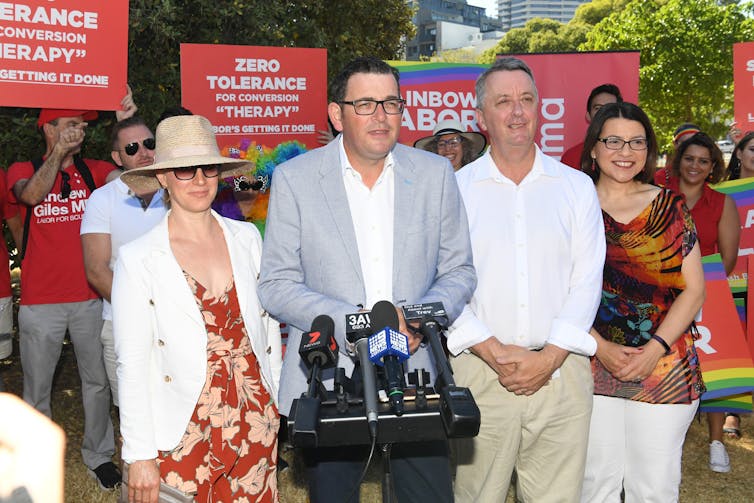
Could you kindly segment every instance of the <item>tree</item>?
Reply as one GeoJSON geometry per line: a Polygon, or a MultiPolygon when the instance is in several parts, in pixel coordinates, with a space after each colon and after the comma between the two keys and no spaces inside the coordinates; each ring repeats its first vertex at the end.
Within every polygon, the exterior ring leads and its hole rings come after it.
{"type": "Polygon", "coordinates": [[[566,25],[558,21],[544,18],[534,18],[527,21],[523,28],[514,28],[508,31],[496,46],[484,52],[479,59],[479,63],[488,64],[493,62],[498,54],[517,54],[539,52],[564,52],[576,50],[577,44],[569,46],[562,34],[566,25]]]}
{"type": "Polygon", "coordinates": [[[573,18],[566,24],[550,19],[540,18],[531,19],[521,28],[514,28],[508,31],[495,47],[484,52],[479,59],[479,63],[486,64],[493,62],[498,54],[519,54],[541,52],[575,52],[586,40],[586,36],[593,26],[612,13],[620,11],[630,0],[596,0],[580,5],[576,10],[573,18]]]}
{"type": "Polygon", "coordinates": [[[732,115],[732,43],[750,40],[754,37],[754,20],[750,19],[751,6],[747,4],[730,3],[725,6],[710,0],[634,0],[602,20],[589,32],[586,42],[580,46],[580,50],[617,50],[632,49],[641,51],[640,82],[640,102],[667,146],[672,131],[682,122],[693,122],[712,135],[718,136],[723,134],[732,115]]]}
{"type": "MultiPolygon", "coordinates": [[[[385,59],[396,59],[402,53],[406,40],[413,37],[412,9],[402,0],[311,0],[304,2],[293,0],[159,0],[131,0],[129,10],[129,80],[142,116],[152,125],[164,109],[180,103],[180,79],[179,56],[181,43],[260,45],[295,47],[322,47],[328,50],[328,73],[331,77],[347,61],[358,55],[372,55],[385,59]]],[[[6,167],[15,160],[25,160],[42,153],[40,140],[35,131],[36,110],[9,108],[1,108],[0,115],[0,165],[6,167]]],[[[114,119],[113,114],[101,114],[101,120],[88,132],[86,150],[89,156],[109,159],[108,133],[114,119]]]]}

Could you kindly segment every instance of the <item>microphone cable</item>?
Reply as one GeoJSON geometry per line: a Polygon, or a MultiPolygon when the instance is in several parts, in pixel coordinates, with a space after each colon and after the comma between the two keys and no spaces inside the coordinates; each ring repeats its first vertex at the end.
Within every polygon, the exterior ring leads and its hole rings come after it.
{"type": "Polygon", "coordinates": [[[371,445],[369,454],[364,467],[357,481],[355,487],[351,491],[346,500],[346,503],[349,503],[354,497],[360,489],[360,487],[364,480],[369,468],[373,458],[376,446],[376,436],[373,436],[371,440],[371,445]]]}

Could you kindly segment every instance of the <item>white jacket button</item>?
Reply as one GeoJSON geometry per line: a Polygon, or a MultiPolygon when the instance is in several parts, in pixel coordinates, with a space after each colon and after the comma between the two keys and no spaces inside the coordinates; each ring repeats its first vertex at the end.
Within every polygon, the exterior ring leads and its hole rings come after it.
{"type": "Polygon", "coordinates": [[[162,340],[158,340],[158,346],[163,347],[165,344],[166,343],[162,340]]]}

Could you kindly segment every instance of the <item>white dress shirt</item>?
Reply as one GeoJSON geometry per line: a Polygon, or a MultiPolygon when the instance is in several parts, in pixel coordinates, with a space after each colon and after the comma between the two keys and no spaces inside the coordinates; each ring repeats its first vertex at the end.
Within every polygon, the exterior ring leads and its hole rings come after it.
{"type": "Polygon", "coordinates": [[[518,185],[500,173],[488,151],[484,156],[457,172],[457,178],[468,216],[474,263],[478,278],[477,288],[470,302],[448,332],[448,349],[456,355],[493,335],[503,343],[535,349],[549,343],[578,354],[594,355],[597,343],[589,334],[600,301],[606,242],[601,211],[593,182],[588,176],[545,155],[537,148],[533,168],[518,185]]]}
{"type": "Polygon", "coordinates": [[[365,185],[360,174],[353,168],[348,159],[342,141],[342,135],[339,135],[341,163],[345,188],[357,243],[364,286],[366,303],[364,307],[369,310],[377,301],[384,300],[393,301],[392,295],[394,211],[394,174],[392,153],[387,154],[382,172],[371,189],[365,185]]]}

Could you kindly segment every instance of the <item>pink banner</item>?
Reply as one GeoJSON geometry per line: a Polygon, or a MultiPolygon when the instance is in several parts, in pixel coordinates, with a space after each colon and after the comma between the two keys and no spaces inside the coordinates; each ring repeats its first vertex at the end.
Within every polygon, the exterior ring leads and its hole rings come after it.
{"type": "MultiPolygon", "coordinates": [[[[543,152],[559,159],[565,150],[582,141],[586,130],[586,101],[592,89],[600,84],[613,83],[619,87],[625,100],[638,102],[639,64],[639,52],[585,52],[581,53],[538,54],[515,55],[527,63],[533,71],[540,97],[539,133],[536,140],[543,152]]],[[[431,135],[436,123],[446,119],[456,119],[470,131],[479,131],[476,121],[475,80],[489,65],[388,61],[401,72],[401,92],[406,101],[400,138],[401,143],[411,145],[418,139],[431,135]]]]}
{"type": "Polygon", "coordinates": [[[128,50],[128,0],[56,0],[27,0],[22,3],[0,3],[0,106],[58,108],[92,110],[116,110],[126,91],[128,50]]]}
{"type": "Polygon", "coordinates": [[[744,132],[754,130],[754,42],[733,43],[733,66],[734,88],[734,117],[740,129],[744,132]]]}
{"type": "Polygon", "coordinates": [[[327,129],[327,52],[323,49],[192,44],[181,44],[182,104],[193,112],[207,117],[214,126],[219,146],[238,146],[245,140],[272,148],[284,142],[298,141],[310,149],[317,147],[317,130],[327,129]]]}
{"type": "Polygon", "coordinates": [[[588,124],[585,117],[587,99],[592,89],[603,84],[610,83],[618,86],[625,101],[638,103],[639,75],[639,51],[625,52],[590,52],[543,54],[530,54],[514,55],[525,61],[533,71],[536,80],[541,106],[538,143],[543,152],[559,159],[564,151],[577,144],[583,142],[588,124]]]}

